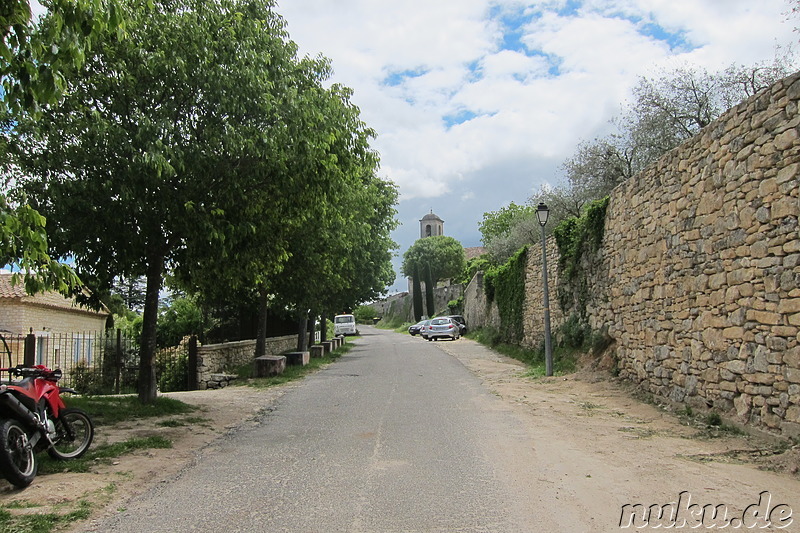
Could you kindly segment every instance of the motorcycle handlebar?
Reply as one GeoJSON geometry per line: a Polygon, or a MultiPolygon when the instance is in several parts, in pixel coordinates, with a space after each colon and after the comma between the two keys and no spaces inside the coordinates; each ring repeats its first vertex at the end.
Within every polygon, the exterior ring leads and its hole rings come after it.
{"type": "Polygon", "coordinates": [[[62,371],[59,369],[51,370],[43,366],[37,367],[32,367],[16,366],[18,367],[6,368],[0,368],[0,372],[8,372],[12,375],[19,376],[24,378],[29,377],[41,377],[49,380],[58,381],[62,376],[62,371]]]}

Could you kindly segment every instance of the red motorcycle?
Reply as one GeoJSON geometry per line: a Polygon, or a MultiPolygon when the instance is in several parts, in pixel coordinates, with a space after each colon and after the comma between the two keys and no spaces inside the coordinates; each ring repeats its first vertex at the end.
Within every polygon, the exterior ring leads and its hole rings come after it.
{"type": "MultiPolygon", "coordinates": [[[[20,381],[0,382],[0,473],[11,483],[20,488],[28,487],[35,477],[38,466],[35,453],[45,449],[51,457],[60,460],[76,459],[85,453],[93,440],[94,428],[90,417],[81,409],[66,407],[60,395],[64,392],[75,393],[73,389],[58,386],[57,382],[63,376],[60,369],[52,370],[42,365],[31,367],[0,368],[0,373],[9,372],[9,377],[22,377],[20,381]]],[[[0,335],[9,354],[10,352],[4,338],[0,335]]]]}

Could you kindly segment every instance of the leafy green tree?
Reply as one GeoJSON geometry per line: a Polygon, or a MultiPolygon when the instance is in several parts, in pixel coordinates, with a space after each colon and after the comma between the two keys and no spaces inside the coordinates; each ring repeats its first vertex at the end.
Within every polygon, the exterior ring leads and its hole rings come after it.
{"type": "Polygon", "coordinates": [[[191,297],[180,297],[173,300],[161,309],[159,314],[157,335],[158,345],[162,347],[177,346],[184,337],[201,333],[204,326],[203,314],[195,299],[191,297]]]}
{"type": "Polygon", "coordinates": [[[431,277],[434,283],[444,279],[456,278],[462,271],[465,263],[465,256],[463,246],[454,238],[447,236],[432,236],[419,239],[404,253],[401,268],[403,275],[407,277],[412,275],[414,265],[418,266],[419,270],[424,273],[426,264],[430,264],[431,272],[431,277]]]}
{"type": "MultiPolygon", "coordinates": [[[[221,0],[212,3],[201,0],[132,0],[126,4],[126,39],[109,32],[98,42],[92,60],[66,78],[67,94],[58,109],[45,110],[38,121],[19,122],[16,148],[19,162],[33,178],[25,185],[40,202],[41,210],[58,222],[59,230],[53,237],[56,251],[74,256],[77,265],[107,287],[115,275],[147,277],[140,362],[140,399],[145,402],[155,399],[155,355],[158,299],[166,268],[197,260],[200,250],[214,249],[223,254],[258,229],[253,223],[255,211],[265,208],[268,194],[282,199],[305,187],[300,175],[288,180],[284,168],[292,163],[285,146],[302,145],[303,125],[288,121],[284,104],[307,82],[297,72],[316,67],[298,63],[295,45],[288,40],[284,22],[275,12],[271,1],[221,0]]],[[[286,257],[279,241],[274,255],[286,257]]]]}
{"type": "MultiPolygon", "coordinates": [[[[15,0],[4,3],[0,11],[0,113],[8,129],[18,115],[36,115],[43,105],[56,103],[64,87],[62,69],[83,63],[87,49],[98,34],[108,28],[122,28],[115,1],[91,0],[52,0],[48,3],[51,23],[36,31],[29,0],[15,0]]],[[[78,289],[80,281],[71,268],[50,257],[47,252],[46,219],[28,204],[24,196],[10,196],[3,192],[0,196],[0,264],[22,271],[26,290],[30,294],[53,288],[65,294],[78,289]]],[[[11,169],[4,163],[2,168],[4,191],[11,183],[11,169]]],[[[13,276],[15,283],[21,274],[17,273],[13,276]]],[[[0,152],[7,151],[4,142],[0,152]]]]}
{"type": "Polygon", "coordinates": [[[21,276],[27,293],[32,294],[49,289],[54,289],[66,294],[80,285],[80,279],[70,267],[51,258],[48,252],[48,242],[45,228],[46,220],[42,215],[26,203],[22,202],[15,205],[9,205],[7,197],[0,195],[0,265],[10,266],[12,270],[16,270],[12,276],[12,282],[16,283],[21,276]]]}
{"type": "Polygon", "coordinates": [[[528,205],[520,205],[512,202],[508,205],[496,211],[483,213],[483,221],[479,224],[479,231],[481,232],[483,245],[487,246],[496,238],[506,236],[518,221],[535,213],[535,208],[528,205]]]}

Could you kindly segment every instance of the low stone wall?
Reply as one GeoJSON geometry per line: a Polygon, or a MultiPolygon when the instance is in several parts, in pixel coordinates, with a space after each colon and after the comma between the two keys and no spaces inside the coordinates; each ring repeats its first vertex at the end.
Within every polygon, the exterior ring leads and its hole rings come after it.
{"type": "MultiPolygon", "coordinates": [[[[197,359],[198,388],[202,390],[209,388],[216,388],[215,384],[220,382],[219,375],[230,374],[236,367],[253,362],[256,340],[244,340],[211,345],[197,346],[197,359]]],[[[297,342],[297,335],[266,338],[266,352],[270,354],[278,354],[296,348],[297,342]]]]}

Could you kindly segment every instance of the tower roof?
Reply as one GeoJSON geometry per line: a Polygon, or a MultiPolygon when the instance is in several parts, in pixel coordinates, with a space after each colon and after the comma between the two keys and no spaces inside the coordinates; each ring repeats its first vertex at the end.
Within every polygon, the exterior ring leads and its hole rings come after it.
{"type": "Polygon", "coordinates": [[[432,209],[430,213],[425,215],[420,221],[433,220],[435,220],[443,222],[443,220],[432,212],[432,209]]]}

